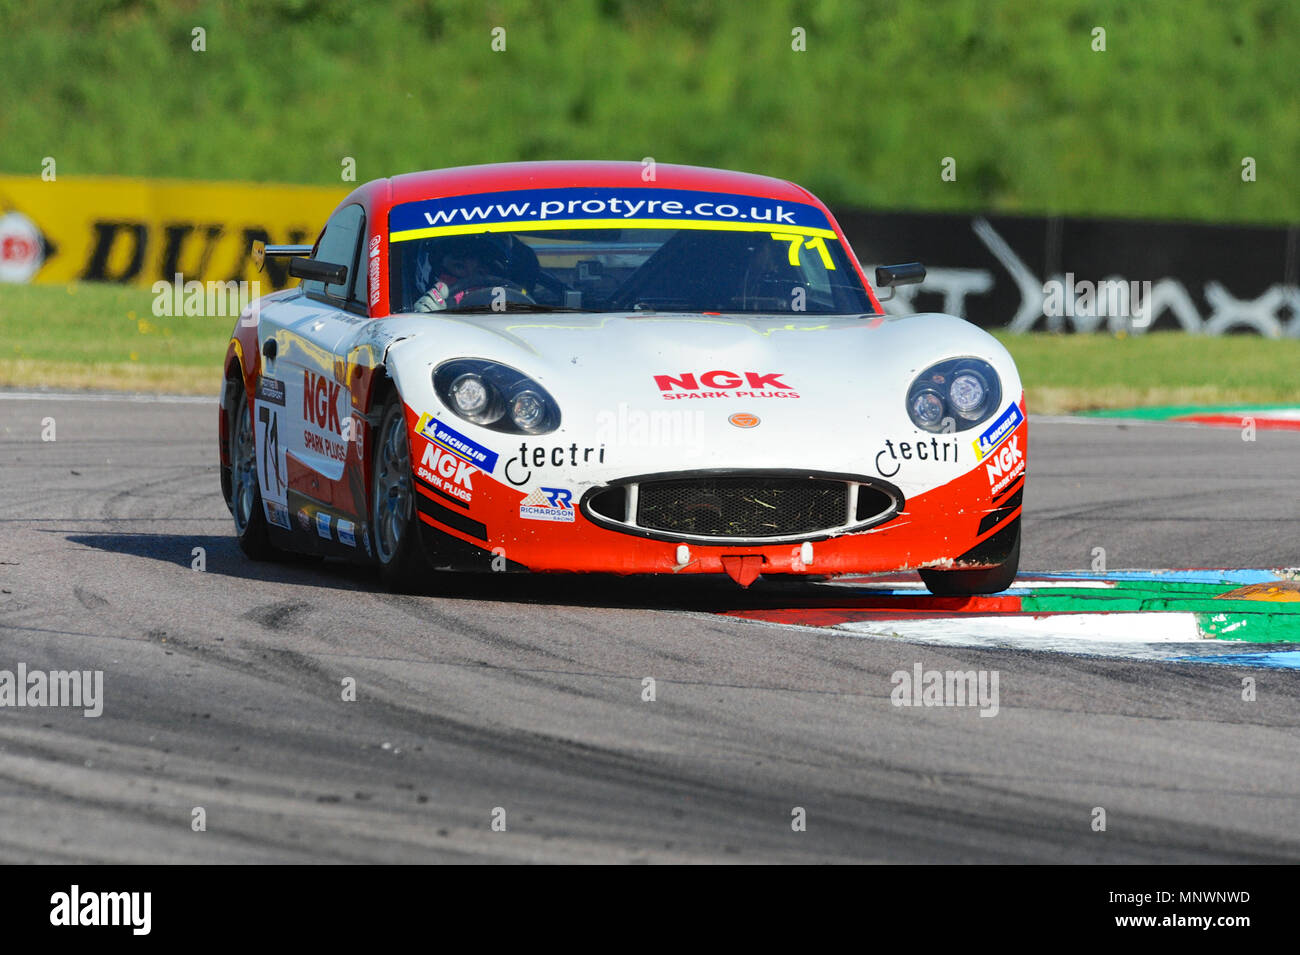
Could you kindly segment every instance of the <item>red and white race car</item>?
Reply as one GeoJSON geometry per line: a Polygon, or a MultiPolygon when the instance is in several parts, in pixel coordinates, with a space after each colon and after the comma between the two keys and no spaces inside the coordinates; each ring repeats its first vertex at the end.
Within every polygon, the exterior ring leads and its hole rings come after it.
{"type": "MultiPolygon", "coordinates": [[[[985,331],[941,313],[887,317],[835,220],[817,198],[790,182],[741,173],[660,164],[650,178],[641,163],[555,162],[476,166],[398,176],[363,184],[333,212],[314,247],[258,247],[254,256],[287,255],[300,286],[258,299],[240,318],[226,353],[219,436],[222,483],[243,551],[258,559],[286,550],[377,563],[386,582],[408,587],[435,570],[606,572],[622,574],[726,573],[746,587],[760,574],[827,575],[916,569],[934,593],[989,593],[1009,587],[1018,562],[1028,423],[1019,375],[1007,351],[985,331]]],[[[880,287],[921,280],[924,269],[914,264],[877,269],[880,287]]]]}

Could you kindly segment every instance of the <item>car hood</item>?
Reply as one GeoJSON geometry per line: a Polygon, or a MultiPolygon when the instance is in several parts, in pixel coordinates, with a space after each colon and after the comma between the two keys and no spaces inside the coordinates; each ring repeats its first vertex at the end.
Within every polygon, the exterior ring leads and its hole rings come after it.
{"type": "MultiPolygon", "coordinates": [[[[931,439],[910,422],[904,405],[908,386],[927,366],[953,357],[974,356],[990,362],[1002,379],[1002,407],[1021,398],[1021,384],[1009,354],[992,336],[959,318],[934,313],[902,317],[868,316],[717,315],[656,313],[443,315],[398,316],[378,321],[393,340],[386,362],[407,403],[418,412],[428,412],[491,446],[603,443],[607,448],[604,471],[626,475],[701,468],[789,468],[873,475],[872,463],[883,440],[931,439]],[[507,435],[477,427],[452,415],[433,392],[430,373],[439,363],[454,358],[483,358],[509,365],[540,382],[560,404],[563,424],[557,433],[537,438],[507,435]]],[[[922,484],[932,477],[916,466],[910,469],[922,484]]]]}

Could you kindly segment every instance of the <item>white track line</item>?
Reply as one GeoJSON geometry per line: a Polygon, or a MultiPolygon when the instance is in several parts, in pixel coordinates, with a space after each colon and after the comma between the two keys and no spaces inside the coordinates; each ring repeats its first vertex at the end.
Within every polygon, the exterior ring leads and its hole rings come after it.
{"type": "Polygon", "coordinates": [[[861,621],[840,624],[831,629],[866,638],[902,640],[908,643],[953,647],[1026,650],[1147,660],[1164,660],[1202,654],[1212,648],[1242,646],[1243,642],[1202,637],[1193,612],[1147,612],[1108,614],[1055,614],[1041,617],[996,615],[936,619],[861,621]]]}
{"type": "Polygon", "coordinates": [[[166,404],[215,404],[219,400],[216,395],[206,396],[136,393],[42,392],[0,391],[0,400],[37,401],[126,402],[166,404]]]}

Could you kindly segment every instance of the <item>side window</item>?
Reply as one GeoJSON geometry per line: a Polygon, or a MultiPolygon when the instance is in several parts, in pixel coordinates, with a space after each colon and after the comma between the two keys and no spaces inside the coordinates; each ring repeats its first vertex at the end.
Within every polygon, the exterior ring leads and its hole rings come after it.
{"type": "Polygon", "coordinates": [[[349,275],[349,280],[351,287],[350,299],[364,308],[368,303],[368,273],[369,261],[367,253],[367,243],[364,216],[362,217],[360,229],[361,246],[354,273],[349,275]]]}
{"type": "MultiPolygon", "coordinates": [[[[357,254],[364,232],[364,211],[359,204],[351,204],[339,211],[328,221],[315,257],[321,261],[347,266],[348,273],[345,283],[338,285],[327,285],[318,281],[304,281],[302,285],[308,295],[315,297],[346,298],[356,279],[355,273],[358,266],[357,254]]],[[[360,281],[364,290],[364,276],[360,281]]],[[[361,267],[364,271],[364,262],[361,267]]]]}

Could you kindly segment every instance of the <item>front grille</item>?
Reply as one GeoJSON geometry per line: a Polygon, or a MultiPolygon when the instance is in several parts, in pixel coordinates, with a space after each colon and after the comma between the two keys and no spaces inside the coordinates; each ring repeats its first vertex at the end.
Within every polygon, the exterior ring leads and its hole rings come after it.
{"type": "Polygon", "coordinates": [[[639,528],[695,536],[730,538],[761,538],[808,534],[848,524],[848,485],[840,481],[815,479],[744,477],[711,477],[703,478],[653,481],[640,484],[635,523],[639,528]]]}

